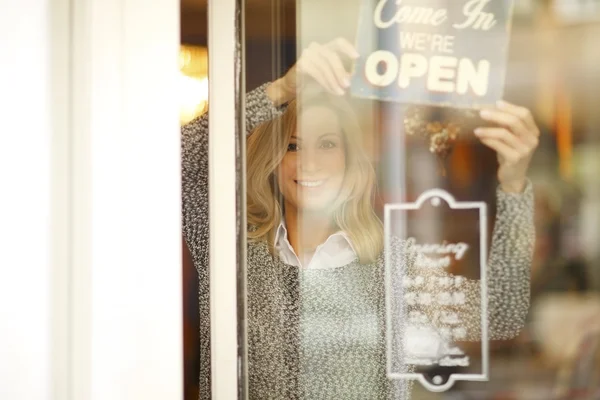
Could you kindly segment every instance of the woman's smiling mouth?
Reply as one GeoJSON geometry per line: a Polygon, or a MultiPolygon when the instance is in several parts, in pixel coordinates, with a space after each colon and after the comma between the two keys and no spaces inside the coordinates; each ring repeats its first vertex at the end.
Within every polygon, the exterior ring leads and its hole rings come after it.
{"type": "Polygon", "coordinates": [[[325,183],[325,180],[295,180],[295,182],[299,185],[303,187],[310,188],[315,188],[321,186],[325,183]]]}

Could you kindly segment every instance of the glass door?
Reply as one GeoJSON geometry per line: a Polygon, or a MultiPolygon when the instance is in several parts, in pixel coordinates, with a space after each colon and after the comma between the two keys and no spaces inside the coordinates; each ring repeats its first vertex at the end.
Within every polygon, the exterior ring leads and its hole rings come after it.
{"type": "Polygon", "coordinates": [[[600,83],[592,44],[598,33],[598,9],[590,2],[568,7],[562,2],[484,0],[391,2],[384,0],[270,1],[250,0],[242,5],[209,4],[209,58],[219,54],[212,65],[210,117],[190,123],[189,135],[210,121],[209,141],[225,143],[221,154],[213,147],[206,172],[210,178],[210,251],[200,263],[200,321],[210,308],[210,329],[201,326],[200,389],[214,398],[373,399],[535,399],[594,398],[598,392],[598,280],[597,223],[599,216],[594,150],[597,145],[594,106],[599,100],[592,88],[600,83]],[[232,17],[242,10],[245,37],[241,36],[232,17]],[[239,61],[226,70],[221,60],[233,57],[239,61]],[[219,31],[216,22],[229,23],[219,31]]]}

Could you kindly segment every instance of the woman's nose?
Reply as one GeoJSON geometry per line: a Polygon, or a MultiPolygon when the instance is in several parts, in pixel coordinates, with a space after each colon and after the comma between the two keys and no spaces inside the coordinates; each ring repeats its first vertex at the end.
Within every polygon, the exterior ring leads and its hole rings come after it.
{"type": "Polygon", "coordinates": [[[317,151],[311,150],[304,150],[298,158],[298,170],[305,173],[310,173],[319,171],[321,162],[320,157],[317,151]]]}

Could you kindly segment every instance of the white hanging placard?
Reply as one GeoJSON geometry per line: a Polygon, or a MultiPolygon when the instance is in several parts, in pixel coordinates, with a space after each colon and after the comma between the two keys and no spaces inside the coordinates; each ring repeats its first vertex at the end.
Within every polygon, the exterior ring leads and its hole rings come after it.
{"type": "Polygon", "coordinates": [[[385,209],[385,265],[387,365],[388,379],[418,380],[429,391],[440,392],[450,389],[456,381],[487,381],[489,373],[488,348],[486,263],[487,259],[487,205],[482,202],[458,202],[444,190],[434,189],[423,193],[415,203],[386,204],[385,209]],[[480,354],[467,353],[462,343],[468,341],[480,342],[480,354]],[[477,364],[470,358],[477,359],[477,364]]]}

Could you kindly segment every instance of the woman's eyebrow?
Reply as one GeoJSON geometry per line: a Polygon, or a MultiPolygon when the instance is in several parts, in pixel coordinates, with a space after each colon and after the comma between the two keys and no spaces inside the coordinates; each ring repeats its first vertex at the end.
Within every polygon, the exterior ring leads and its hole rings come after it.
{"type": "Polygon", "coordinates": [[[332,135],[334,136],[341,137],[342,135],[341,133],[335,132],[327,132],[329,133],[325,133],[319,136],[319,138],[321,138],[332,135]]]}
{"type": "MultiPolygon", "coordinates": [[[[319,135],[318,139],[320,139],[324,137],[333,135],[334,136],[338,137],[342,137],[342,134],[337,132],[329,132],[319,135]]],[[[302,141],[303,140],[302,137],[299,137],[295,135],[290,136],[290,140],[302,141]]]]}

